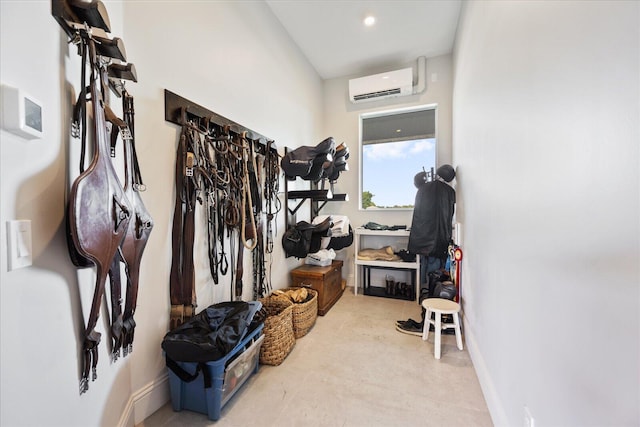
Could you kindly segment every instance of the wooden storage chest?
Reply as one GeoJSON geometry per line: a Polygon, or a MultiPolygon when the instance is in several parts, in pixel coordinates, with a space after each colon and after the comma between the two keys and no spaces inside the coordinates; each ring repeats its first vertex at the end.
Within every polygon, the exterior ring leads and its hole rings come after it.
{"type": "Polygon", "coordinates": [[[304,265],[291,270],[292,286],[297,287],[306,287],[314,289],[318,292],[318,315],[325,315],[329,310],[342,295],[344,288],[342,278],[342,268],[343,262],[339,260],[334,260],[330,266],[324,266],[304,265]]]}

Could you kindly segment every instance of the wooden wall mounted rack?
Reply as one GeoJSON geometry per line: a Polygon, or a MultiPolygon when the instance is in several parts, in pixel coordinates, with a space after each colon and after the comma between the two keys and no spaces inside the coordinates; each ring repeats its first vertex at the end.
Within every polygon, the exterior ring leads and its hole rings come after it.
{"type": "MultiPolygon", "coordinates": [[[[208,128],[212,125],[223,127],[228,126],[231,132],[238,134],[246,133],[246,139],[259,143],[253,147],[259,154],[265,154],[266,144],[272,140],[258,133],[193,102],[170,91],[165,89],[164,93],[165,105],[165,120],[180,126],[183,126],[185,120],[191,121],[199,126],[203,128],[208,128]]],[[[277,152],[274,144],[271,149],[277,152]]]]}

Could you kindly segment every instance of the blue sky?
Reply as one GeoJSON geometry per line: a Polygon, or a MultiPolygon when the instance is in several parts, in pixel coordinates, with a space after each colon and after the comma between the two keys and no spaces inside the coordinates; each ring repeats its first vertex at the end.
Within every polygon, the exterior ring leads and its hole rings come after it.
{"type": "Polygon", "coordinates": [[[363,191],[369,191],[374,194],[373,201],[377,206],[413,205],[416,191],[413,181],[414,176],[424,168],[428,171],[431,167],[435,167],[436,145],[435,139],[421,139],[423,140],[406,141],[363,145],[363,191]]]}

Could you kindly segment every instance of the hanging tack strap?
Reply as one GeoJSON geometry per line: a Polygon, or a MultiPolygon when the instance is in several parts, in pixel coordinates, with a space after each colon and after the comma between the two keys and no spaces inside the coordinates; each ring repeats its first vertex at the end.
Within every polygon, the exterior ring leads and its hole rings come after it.
{"type": "Polygon", "coordinates": [[[109,272],[110,285],[111,303],[111,313],[112,311],[111,322],[112,353],[112,360],[115,361],[120,357],[120,350],[122,346],[123,334],[122,302],[121,289],[121,284],[120,263],[122,259],[121,249],[119,248],[112,262],[109,272]]]}
{"type": "Polygon", "coordinates": [[[87,141],[86,136],[86,107],[87,95],[86,74],[87,48],[86,44],[83,42],[79,42],[79,49],[82,57],[81,64],[81,87],[79,96],[74,108],[72,116],[71,132],[71,136],[75,138],[81,138],[81,150],[79,168],[80,173],[84,172],[84,167],[86,152],[86,145],[87,141]]]}
{"type": "Polygon", "coordinates": [[[192,316],[195,307],[194,270],[193,258],[194,228],[196,189],[193,181],[188,174],[187,167],[188,154],[193,153],[192,140],[188,126],[184,125],[177,150],[175,175],[176,183],[176,198],[174,211],[172,235],[172,248],[173,252],[170,276],[170,293],[172,306],[171,313],[171,323],[172,329],[179,325],[192,316]]]}

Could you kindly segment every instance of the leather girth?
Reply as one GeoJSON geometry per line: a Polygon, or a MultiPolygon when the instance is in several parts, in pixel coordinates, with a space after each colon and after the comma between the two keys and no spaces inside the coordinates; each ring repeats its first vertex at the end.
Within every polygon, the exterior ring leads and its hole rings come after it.
{"type": "Polygon", "coordinates": [[[190,134],[193,131],[184,126],[182,130],[177,150],[175,175],[176,195],[173,219],[172,236],[172,261],[170,275],[170,296],[171,300],[170,329],[174,329],[192,317],[195,312],[196,302],[195,298],[193,253],[196,192],[195,184],[193,180],[193,162],[194,151],[193,140],[190,134]]]}
{"type": "Polygon", "coordinates": [[[111,146],[115,148],[118,130],[122,138],[125,164],[125,184],[124,191],[131,203],[132,219],[127,228],[125,236],[110,269],[111,287],[112,313],[111,333],[112,337],[112,359],[116,361],[122,348],[123,357],[132,352],[135,326],[134,314],[136,308],[139,283],[140,264],[148,240],[153,227],[153,221],[142,200],[139,193],[145,189],[142,179],[135,149],[134,128],[134,109],[133,98],[125,89],[122,94],[124,121],[114,120],[112,129],[111,146]],[[125,307],[122,313],[122,307],[120,271],[120,262],[124,263],[127,278],[125,307]]]}
{"type": "Polygon", "coordinates": [[[90,261],[96,268],[96,283],[90,313],[87,320],[83,343],[82,374],[80,382],[80,393],[85,392],[88,388],[90,370],[93,370],[92,381],[97,378],[98,349],[100,334],[95,329],[99,315],[107,274],[115,254],[124,236],[131,217],[130,204],[119,181],[110,159],[104,109],[104,101],[98,85],[100,70],[103,66],[97,61],[95,43],[86,33],[82,39],[83,49],[88,47],[91,70],[91,97],[94,120],[93,133],[93,142],[95,146],[91,163],[75,180],[70,191],[67,209],[68,238],[71,257],[76,254],[90,261]]]}

